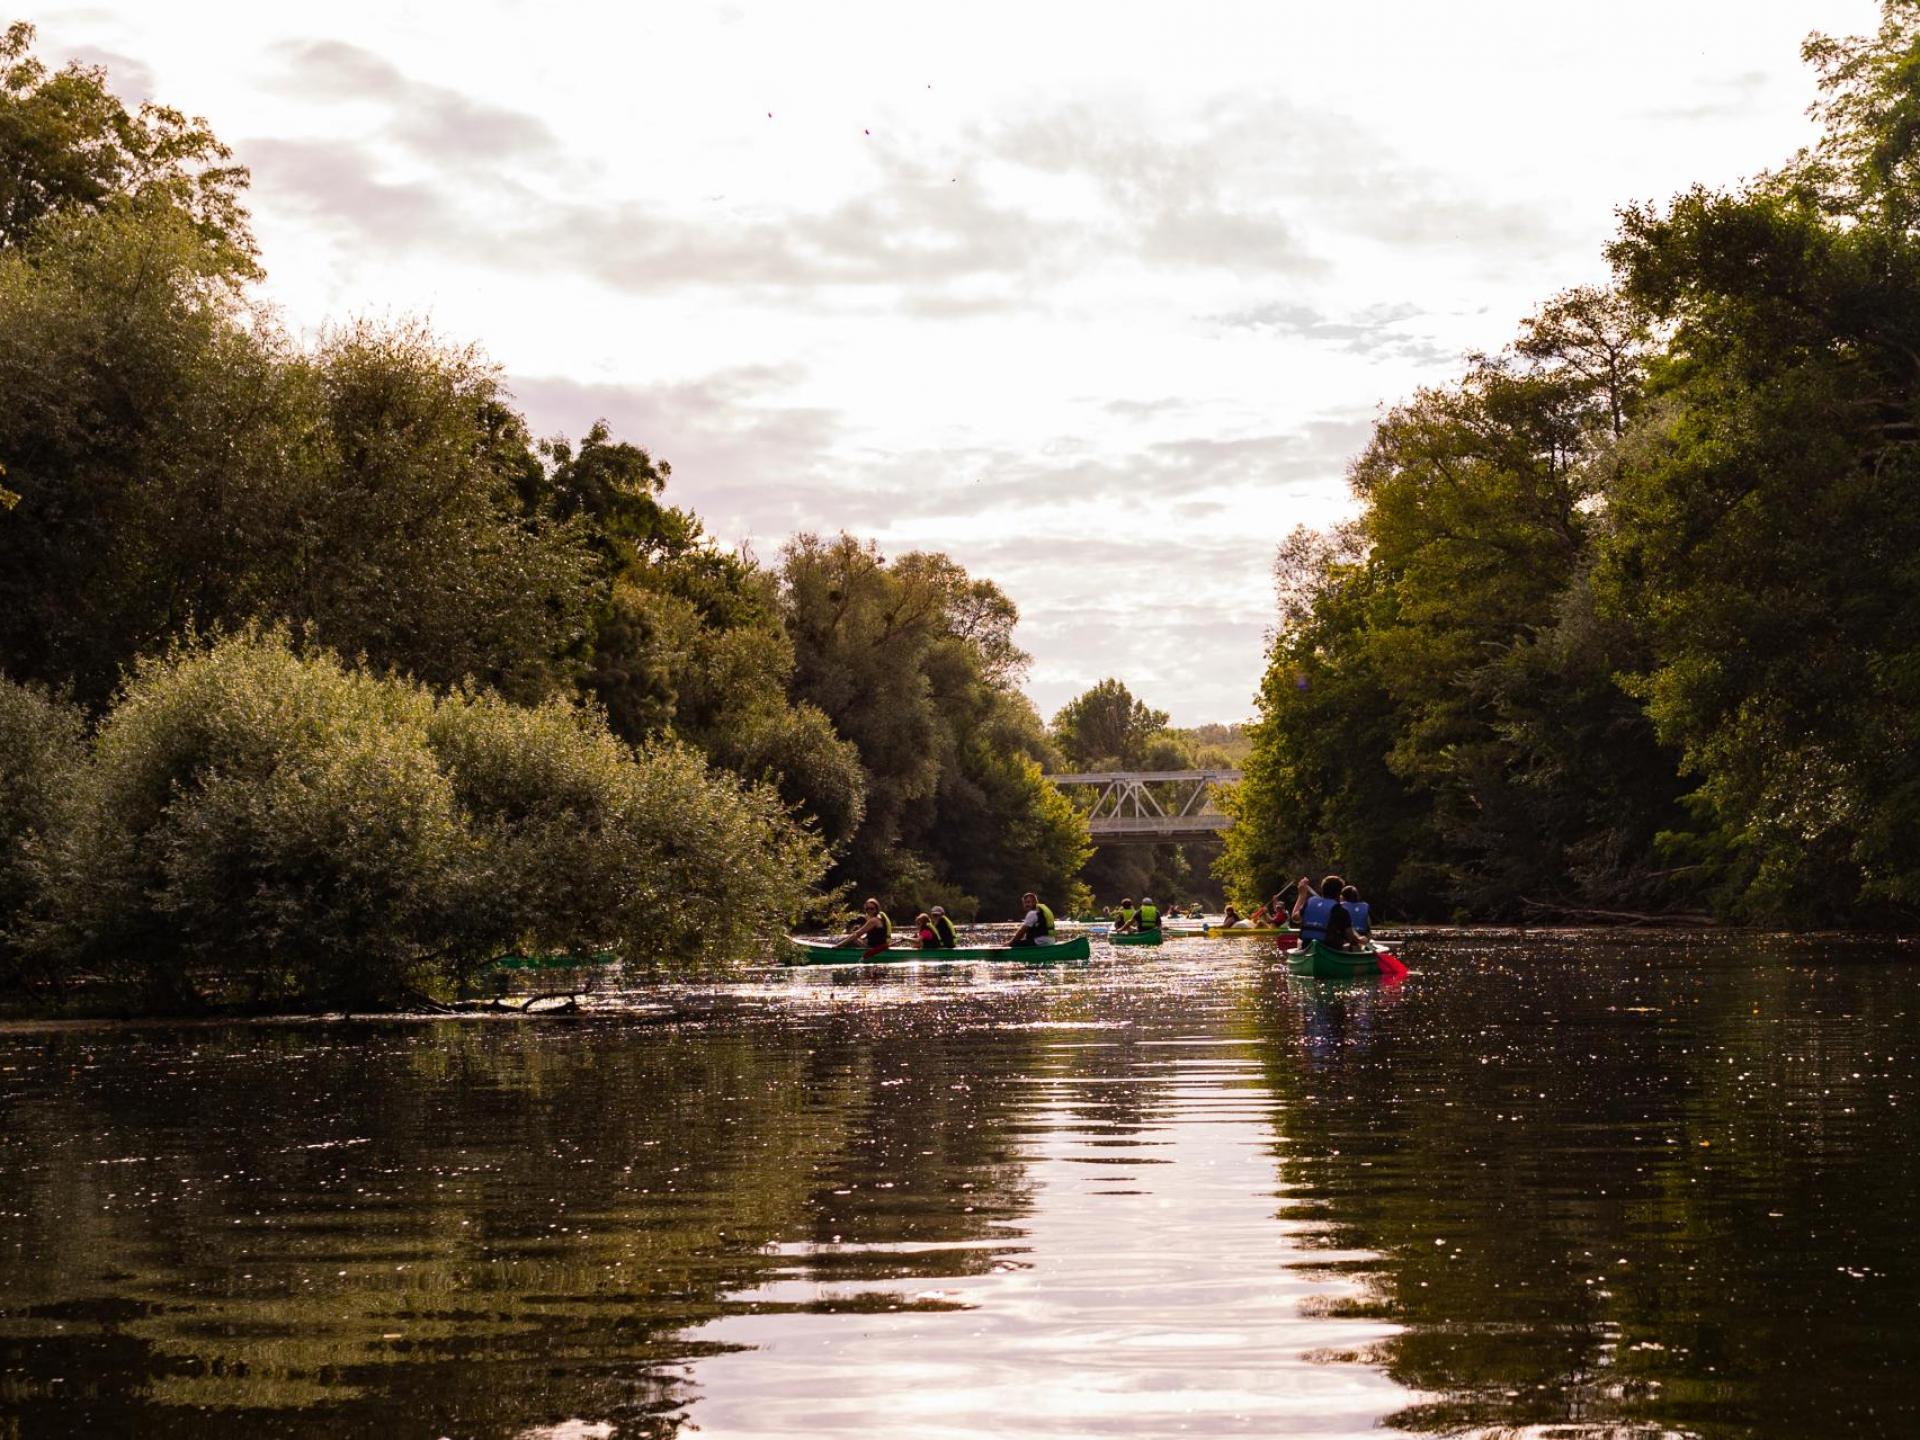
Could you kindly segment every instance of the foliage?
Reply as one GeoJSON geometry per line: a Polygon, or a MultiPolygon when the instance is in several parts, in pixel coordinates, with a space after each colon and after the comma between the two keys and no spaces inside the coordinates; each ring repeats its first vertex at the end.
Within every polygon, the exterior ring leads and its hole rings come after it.
{"type": "Polygon", "coordinates": [[[1911,235],[1872,223],[1836,224],[1796,195],[1759,190],[1740,196],[1687,195],[1663,215],[1634,212],[1614,253],[1628,287],[1674,328],[1672,342],[1652,382],[1662,406],[1635,468],[1622,477],[1602,578],[1610,607],[1650,636],[1652,655],[1636,686],[1660,730],[1701,778],[1703,811],[1730,841],[1676,838],[1678,853],[1696,859],[1716,850],[1739,857],[1722,872],[1724,902],[1748,914],[1840,917],[1861,906],[1920,903],[1920,770],[1907,746],[1886,744],[1920,720],[1920,664],[1911,619],[1920,603],[1919,528],[1908,494],[1920,475],[1914,352],[1920,341],[1920,251],[1911,235]]]}
{"type": "Polygon", "coordinates": [[[874,547],[846,536],[801,535],[782,552],[781,597],[795,659],[792,695],[822,712],[857,749],[866,777],[866,810],[859,829],[835,870],[837,880],[915,904],[941,903],[963,914],[977,903],[990,916],[1010,915],[1029,888],[1067,901],[1088,846],[1084,821],[1062,804],[1031,767],[1053,755],[1031,706],[1012,688],[1026,662],[1011,638],[1017,610],[990,582],[974,580],[944,555],[907,554],[889,564],[874,547]]]}
{"type": "Polygon", "coordinates": [[[433,701],[423,690],[296,657],[284,643],[246,638],[143,662],[99,732],[71,825],[41,856],[49,917],[32,936],[33,947],[58,974],[91,971],[136,984],[161,1006],[193,1003],[200,985],[246,983],[261,995],[346,1004],[371,1004],[429,983],[442,944],[463,838],[453,791],[426,742],[433,701]]]}
{"type": "Polygon", "coordinates": [[[1291,884],[1301,873],[1331,869],[1357,877],[1370,896],[1404,913],[1433,910],[1443,900],[1425,857],[1430,820],[1388,761],[1395,742],[1392,705],[1367,640],[1366,619],[1379,600],[1380,579],[1355,549],[1357,534],[1317,537],[1297,530],[1275,565],[1285,610],[1292,610],[1294,621],[1275,635],[1257,703],[1259,717],[1251,728],[1253,744],[1241,784],[1225,797],[1225,808],[1236,818],[1217,866],[1233,898],[1251,904],[1291,884]]]}
{"type": "Polygon", "coordinates": [[[147,101],[131,112],[108,90],[104,70],[76,62],[54,73],[31,54],[35,27],[15,21],[0,36],[0,249],[18,248],[51,219],[111,209],[168,210],[188,221],[209,272],[237,280],[256,276],[255,250],[241,196],[250,178],[204,121],[147,101]]]}
{"type": "Polygon", "coordinates": [[[18,933],[38,895],[30,853],[66,826],[75,789],[85,762],[84,728],[80,712],[38,689],[0,678],[0,991],[35,976],[27,971],[18,933]]]}
{"type": "Polygon", "coordinates": [[[110,692],[120,664],[179,630],[194,613],[207,620],[251,610],[272,580],[272,540],[300,524],[300,468],[311,445],[296,420],[305,402],[299,369],[284,364],[283,342],[211,280],[208,258],[188,222],[172,212],[84,216],[28,251],[0,249],[0,464],[20,501],[0,522],[0,644],[15,675],[72,687],[83,703],[98,704],[110,692]]]}
{"type": "Polygon", "coordinates": [[[757,954],[764,937],[806,904],[826,862],[818,842],[791,821],[776,792],[712,772],[697,751],[671,740],[654,741],[636,752],[608,732],[600,715],[557,701],[532,709],[470,691],[440,702],[428,727],[429,743],[451,780],[464,823],[475,843],[459,882],[457,954],[485,957],[513,947],[542,951],[580,951],[614,944],[627,960],[651,965],[722,964],[757,954]]]}
{"type": "Polygon", "coordinates": [[[443,687],[474,678],[513,698],[532,702],[559,691],[572,673],[566,657],[585,640],[590,596],[588,564],[579,535],[541,516],[519,516],[516,486],[531,462],[525,426],[502,402],[496,373],[471,350],[444,346],[418,325],[385,330],[355,324],[330,338],[312,362],[319,398],[320,469],[300,528],[278,539],[290,552],[286,587],[266,613],[309,623],[320,642],[443,687]]]}
{"type": "Polygon", "coordinates": [[[0,413],[0,463],[21,500],[0,526],[0,646],[18,675],[67,686],[93,707],[105,702],[123,666],[189,628],[279,618],[306,625],[321,642],[443,686],[472,676],[522,699],[540,699],[565,683],[591,600],[586,550],[559,522],[519,515],[511,486],[530,456],[520,422],[500,404],[494,375],[470,353],[441,346],[419,329],[348,328],[308,357],[293,352],[268,318],[204,283],[206,257],[185,220],[166,212],[82,218],[27,252],[0,252],[0,386],[11,402],[0,413]]]}
{"type": "Polygon", "coordinates": [[[1920,477],[1920,238],[1918,234],[1920,5],[1890,0],[1876,36],[1808,42],[1822,85],[1823,138],[1781,170],[1731,194],[1695,189],[1666,206],[1623,211],[1611,291],[1570,291],[1529,322],[1506,355],[1474,358],[1462,379],[1389,411],[1351,475],[1363,512],[1347,538],[1282,564],[1307,583],[1284,598],[1235,834],[1222,865],[1235,883],[1253,888],[1310,856],[1342,857],[1402,909],[1498,914],[1544,908],[1715,908],[1732,917],[1822,923],[1903,918],[1920,899],[1920,761],[1898,743],[1920,720],[1920,666],[1911,619],[1920,607],[1920,524],[1908,495],[1920,477]],[[1367,804],[1340,816],[1341,797],[1358,793],[1367,804]]]}
{"type": "Polygon", "coordinates": [[[46,916],[27,932],[31,950],[59,974],[91,970],[138,985],[159,1005],[192,1004],[209,991],[283,1002],[367,1007],[457,980],[505,950],[585,951],[611,947],[634,961],[726,961],[750,952],[767,919],[799,906],[824,863],[817,844],[788,820],[776,796],[711,774],[697,755],[668,742],[637,754],[609,735],[598,718],[556,702],[532,710],[471,690],[438,701],[423,687],[350,669],[328,655],[298,655],[281,635],[244,634],[143,662],[102,726],[69,823],[36,853],[46,916]]]}
{"type": "Polygon", "coordinates": [[[1063,706],[1052,722],[1053,738],[1069,765],[1080,770],[1091,770],[1164,768],[1147,764],[1147,746],[1167,729],[1169,716],[1134,697],[1124,682],[1111,678],[1102,680],[1063,706]]]}

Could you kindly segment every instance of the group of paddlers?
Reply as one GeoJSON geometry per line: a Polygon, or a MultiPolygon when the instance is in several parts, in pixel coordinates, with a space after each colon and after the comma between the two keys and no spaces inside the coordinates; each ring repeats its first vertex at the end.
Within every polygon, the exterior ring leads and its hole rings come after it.
{"type": "MultiPolygon", "coordinates": [[[[1295,927],[1302,945],[1317,941],[1335,949],[1362,950],[1370,940],[1370,910],[1357,888],[1336,875],[1326,875],[1317,886],[1305,875],[1298,880],[1290,903],[1284,889],[1243,918],[1231,904],[1226,907],[1222,927],[1295,927]]],[[[838,946],[871,952],[891,947],[894,925],[875,898],[870,898],[838,946]]],[[[1022,896],[1023,919],[1008,944],[1017,947],[1049,945],[1055,940],[1056,924],[1053,911],[1030,892],[1022,896]]],[[[916,916],[916,939],[920,950],[948,950],[958,948],[956,932],[943,907],[936,905],[916,916]]],[[[1161,925],[1160,913],[1149,896],[1137,905],[1127,896],[1112,915],[1115,933],[1155,932],[1161,925]]]]}
{"type": "MultiPolygon", "coordinates": [[[[841,948],[857,948],[870,952],[888,948],[893,941],[894,925],[875,898],[863,902],[862,913],[839,944],[841,948]]],[[[1022,896],[1023,920],[1009,943],[1013,947],[1042,946],[1053,943],[1057,926],[1052,910],[1030,892],[1022,896]]],[[[937,905],[915,916],[918,948],[925,950],[949,950],[958,948],[956,932],[943,907],[937,905]]]]}
{"type": "Polygon", "coordinates": [[[1305,875],[1297,881],[1290,904],[1286,890],[1279,891],[1248,916],[1241,916],[1233,905],[1226,905],[1221,929],[1240,927],[1296,927],[1301,945],[1316,941],[1338,949],[1363,949],[1370,936],[1369,907],[1358,890],[1337,875],[1327,875],[1317,886],[1305,875]]]}

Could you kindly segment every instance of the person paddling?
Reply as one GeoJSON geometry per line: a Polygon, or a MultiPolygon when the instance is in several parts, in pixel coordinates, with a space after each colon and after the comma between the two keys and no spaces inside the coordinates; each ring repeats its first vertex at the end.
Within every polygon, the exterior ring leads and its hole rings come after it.
{"type": "Polygon", "coordinates": [[[1160,914],[1151,897],[1147,896],[1142,899],[1135,918],[1135,929],[1141,932],[1156,931],[1160,930],[1160,914]]]}
{"type": "Polygon", "coordinates": [[[1022,903],[1025,913],[1021,924],[1010,943],[1014,947],[1049,945],[1054,941],[1055,920],[1051,909],[1040,902],[1036,894],[1029,892],[1022,896],[1022,903]]]}
{"type": "Polygon", "coordinates": [[[943,907],[935,905],[929,913],[929,921],[936,938],[932,948],[945,949],[958,949],[956,932],[943,907]]]}
{"type": "Polygon", "coordinates": [[[1222,919],[1221,928],[1232,928],[1250,923],[1246,917],[1241,916],[1234,905],[1230,902],[1225,905],[1222,919]]]}
{"type": "Polygon", "coordinates": [[[1285,898],[1285,892],[1277,892],[1269,899],[1262,902],[1248,918],[1251,925],[1258,927],[1265,926],[1280,928],[1288,925],[1290,907],[1285,898]]]}
{"type": "Polygon", "coordinates": [[[1132,932],[1137,926],[1137,910],[1131,897],[1124,897],[1113,917],[1115,930],[1119,932],[1132,932]]]}
{"type": "Polygon", "coordinates": [[[1337,875],[1328,875],[1322,880],[1317,895],[1311,881],[1303,875],[1298,882],[1298,896],[1291,916],[1299,928],[1302,947],[1317,941],[1332,949],[1360,949],[1360,941],[1354,930],[1351,914],[1340,900],[1345,882],[1337,875]]]}
{"type": "Polygon", "coordinates": [[[1353,929],[1362,939],[1370,938],[1370,908],[1367,902],[1362,900],[1358,888],[1349,884],[1343,888],[1341,896],[1342,905],[1349,913],[1353,929]]]}
{"type": "Polygon", "coordinates": [[[840,944],[840,948],[860,948],[870,951],[887,948],[891,941],[892,927],[890,919],[884,912],[876,898],[868,898],[863,905],[863,914],[840,944]]]}

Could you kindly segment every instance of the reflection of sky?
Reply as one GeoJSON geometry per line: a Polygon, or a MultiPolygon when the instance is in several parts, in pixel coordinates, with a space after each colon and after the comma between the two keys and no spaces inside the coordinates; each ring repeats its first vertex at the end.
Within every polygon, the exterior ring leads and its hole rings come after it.
{"type": "MultiPolygon", "coordinates": [[[[1025,1154],[1032,1210],[1007,1226],[999,1263],[985,1273],[888,1285],[822,1283],[805,1248],[792,1252],[792,1276],[734,1298],[732,1303],[817,1307],[889,1290],[901,1301],[942,1308],[858,1314],[795,1310],[731,1316],[702,1330],[697,1338],[753,1347],[695,1363],[691,1419],[702,1435],[974,1435],[1367,1434],[1414,1397],[1370,1366],[1323,1363],[1326,1353],[1354,1354],[1388,1337],[1391,1326],[1321,1313],[1328,1298],[1352,1295],[1352,1284],[1301,1270],[1361,1257],[1301,1247],[1303,1223],[1277,1219],[1273,1153],[1277,1108],[1251,1044],[1202,1038],[1164,1042],[1065,1038],[1048,1048],[1033,1081],[1025,1154]]],[[[864,1250],[856,1233],[835,1250],[864,1250]]]]}
{"type": "Polygon", "coordinates": [[[342,0],[318,10],[205,0],[192,10],[115,1],[42,14],[44,48],[107,64],[120,85],[207,115],[252,169],[271,297],[301,330],[352,314],[428,316],[448,337],[485,343],[539,429],[577,432],[601,415],[675,465],[674,496],[765,557],[794,529],[852,529],[886,548],[943,547],[1015,596],[1043,711],[1111,672],[1184,724],[1247,715],[1256,683],[1274,543],[1290,526],[1344,516],[1343,472],[1377,407],[1448,376],[1464,351],[1502,346],[1520,317],[1558,287],[1598,279],[1615,206],[1768,168],[1804,140],[1811,87],[1796,52],[1809,27],[1857,33],[1877,20],[1872,0],[1546,6],[1523,0],[1282,5],[1236,0],[1188,15],[1162,5],[1046,6],[995,0],[942,12],[863,0],[767,5],[542,6],[499,0],[450,7],[342,0]]]}

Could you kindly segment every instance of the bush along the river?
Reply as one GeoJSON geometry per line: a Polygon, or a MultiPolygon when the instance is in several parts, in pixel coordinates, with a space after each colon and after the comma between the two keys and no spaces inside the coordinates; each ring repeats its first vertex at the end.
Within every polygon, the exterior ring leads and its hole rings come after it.
{"type": "Polygon", "coordinates": [[[720,963],[747,955],[770,920],[800,907],[825,867],[825,853],[768,787],[746,787],[673,741],[635,750],[611,735],[597,713],[555,701],[530,710],[475,691],[439,698],[418,683],[365,674],[324,653],[300,654],[281,633],[243,633],[142,661],[103,723],[63,805],[44,805],[21,862],[36,887],[13,930],[28,973],[52,984],[89,975],[116,982],[154,1008],[183,1008],[210,999],[365,1008],[446,990],[507,951],[614,952],[629,960],[720,963]]]}

